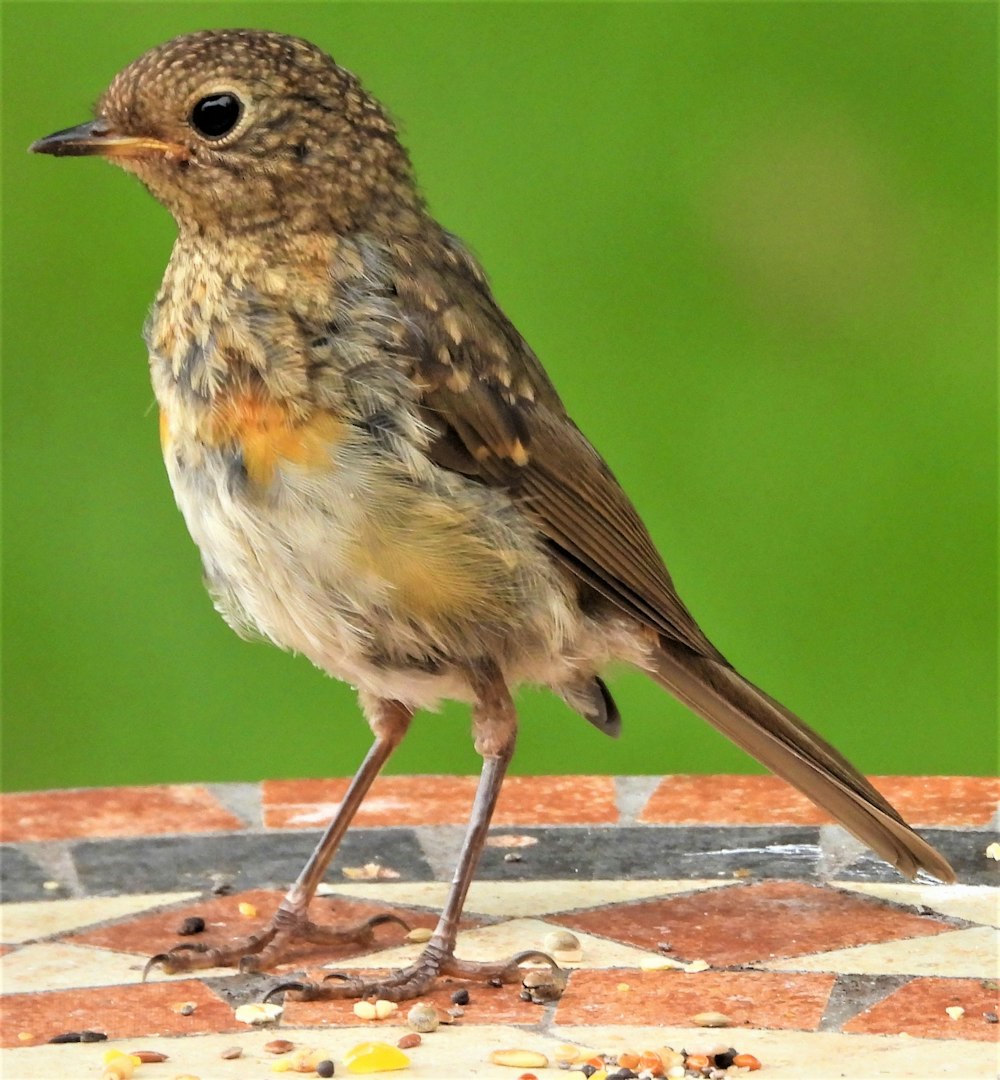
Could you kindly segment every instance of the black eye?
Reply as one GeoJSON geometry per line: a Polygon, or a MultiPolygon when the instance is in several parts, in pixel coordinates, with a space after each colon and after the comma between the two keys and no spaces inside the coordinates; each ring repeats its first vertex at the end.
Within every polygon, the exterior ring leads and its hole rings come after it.
{"type": "Polygon", "coordinates": [[[209,139],[218,139],[228,134],[237,126],[244,108],[239,98],[231,93],[217,93],[202,98],[193,107],[190,119],[193,126],[200,134],[209,139]]]}

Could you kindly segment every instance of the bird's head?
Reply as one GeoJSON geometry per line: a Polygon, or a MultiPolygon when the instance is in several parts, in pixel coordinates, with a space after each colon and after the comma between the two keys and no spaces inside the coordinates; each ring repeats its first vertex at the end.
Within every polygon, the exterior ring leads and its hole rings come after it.
{"type": "Polygon", "coordinates": [[[389,209],[418,205],[408,159],[384,110],[353,75],[305,40],[262,31],[227,30],[200,32],[178,37],[142,55],[117,75],[96,106],[94,120],[47,136],[31,145],[34,152],[58,155],[99,155],[136,174],[156,198],[169,208],[182,230],[240,232],[275,228],[280,224],[299,229],[345,230],[389,209]]]}

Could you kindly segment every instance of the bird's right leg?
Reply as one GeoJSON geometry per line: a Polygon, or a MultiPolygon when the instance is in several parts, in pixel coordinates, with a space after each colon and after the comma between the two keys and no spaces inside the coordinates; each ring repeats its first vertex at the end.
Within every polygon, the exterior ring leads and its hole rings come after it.
{"type": "Polygon", "coordinates": [[[341,928],[318,925],[308,918],[307,910],[333,856],[372,783],[405,735],[412,717],[412,711],[397,701],[370,700],[363,703],[375,740],[349,787],[334,817],[296,880],[289,889],[268,926],[259,933],[235,940],[221,947],[185,943],[152,957],[146,964],[144,977],[156,966],[169,974],[203,968],[237,966],[243,971],[261,971],[281,961],[284,952],[295,941],[332,945],[357,944],[364,946],[370,944],[376,927],[390,921],[408,927],[391,913],[375,916],[358,925],[341,928]]]}

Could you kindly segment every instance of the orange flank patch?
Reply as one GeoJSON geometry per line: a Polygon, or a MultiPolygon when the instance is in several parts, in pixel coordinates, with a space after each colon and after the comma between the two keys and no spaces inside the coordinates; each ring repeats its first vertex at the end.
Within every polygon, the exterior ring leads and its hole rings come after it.
{"type": "Polygon", "coordinates": [[[245,393],[225,399],[215,410],[207,426],[206,441],[215,446],[236,442],[240,447],[248,477],[256,484],[266,485],[272,481],[279,462],[284,461],[308,467],[319,467],[330,463],[330,451],[343,437],[344,424],[327,411],[318,410],[304,418],[297,416],[286,406],[278,401],[263,399],[257,394],[245,393]]]}

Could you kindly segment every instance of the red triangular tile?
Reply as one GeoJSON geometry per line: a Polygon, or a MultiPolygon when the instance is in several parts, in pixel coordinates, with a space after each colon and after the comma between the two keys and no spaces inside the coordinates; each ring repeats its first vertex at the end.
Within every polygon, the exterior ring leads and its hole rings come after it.
{"type": "Polygon", "coordinates": [[[1000,1038],[1000,1024],[988,1020],[983,1014],[990,1013],[995,1017],[1000,1011],[1000,999],[995,982],[990,990],[988,980],[950,978],[918,977],[849,1021],[843,1028],[844,1033],[890,1035],[905,1033],[913,1037],[945,1039],[964,1039],[996,1041],[1000,1038]],[[965,1015],[954,1021],[945,1010],[953,1005],[965,1008],[965,1015]]]}
{"type": "Polygon", "coordinates": [[[662,941],[671,943],[671,955],[681,959],[704,959],[714,965],[731,965],[802,955],[882,941],[935,934],[953,929],[952,925],[940,919],[915,915],[881,902],[827,888],[799,883],[772,881],[743,886],[734,886],[567,915],[551,916],[550,921],[654,951],[662,941]]]}

